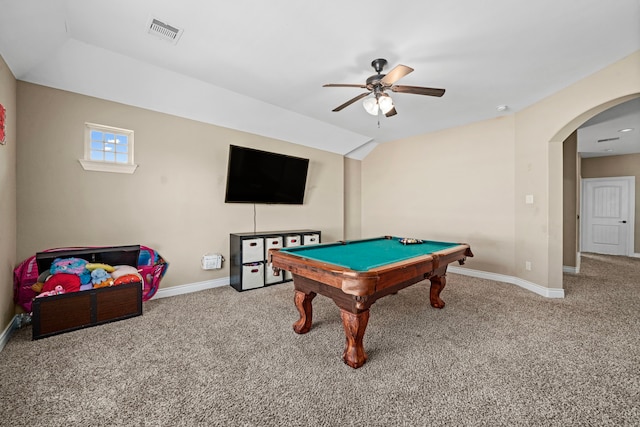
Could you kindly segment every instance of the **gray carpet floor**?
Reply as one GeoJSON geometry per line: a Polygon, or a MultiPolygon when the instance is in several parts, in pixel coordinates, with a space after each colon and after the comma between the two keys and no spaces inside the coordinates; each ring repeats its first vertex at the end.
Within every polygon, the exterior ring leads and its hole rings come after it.
{"type": "Polygon", "coordinates": [[[30,326],[17,331],[0,354],[0,425],[5,426],[504,426],[640,426],[640,259],[583,254],[580,275],[564,275],[565,299],[547,299],[512,285],[451,274],[442,296],[448,305],[442,310],[430,308],[427,281],[380,300],[373,305],[364,343],[369,359],[363,367],[354,371],[340,360],[345,338],[338,309],[332,301],[319,295],[314,301],[314,326],[306,336],[293,333],[292,324],[298,318],[290,283],[242,293],[227,287],[145,302],[143,316],[32,342],[30,326]]]}

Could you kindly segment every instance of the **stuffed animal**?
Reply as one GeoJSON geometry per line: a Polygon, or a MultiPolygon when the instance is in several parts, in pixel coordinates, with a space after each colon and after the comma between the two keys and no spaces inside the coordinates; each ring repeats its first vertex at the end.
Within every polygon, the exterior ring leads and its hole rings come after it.
{"type": "Polygon", "coordinates": [[[46,270],[38,276],[37,281],[37,282],[42,283],[44,283],[51,275],[50,270],[46,270]]]}
{"type": "Polygon", "coordinates": [[[81,283],[80,279],[77,275],[73,274],[62,273],[58,273],[51,276],[44,284],[41,291],[45,293],[53,291],[59,286],[63,288],[64,293],[72,292],[76,292],[80,290],[81,283]]]}
{"type": "Polygon", "coordinates": [[[107,264],[101,263],[86,263],[85,268],[91,271],[93,271],[100,268],[104,270],[108,273],[111,273],[116,269],[112,266],[107,264]]]}
{"type": "Polygon", "coordinates": [[[114,267],[115,269],[112,273],[111,271],[111,276],[115,279],[117,279],[122,276],[130,274],[135,274],[139,275],[138,269],[136,267],[127,265],[119,265],[114,267]]]}
{"type": "Polygon", "coordinates": [[[141,282],[141,278],[139,274],[126,274],[119,277],[115,280],[114,285],[115,286],[123,284],[136,283],[141,282]]]}
{"type": "Polygon", "coordinates": [[[36,298],[42,297],[55,295],[64,294],[65,292],[64,288],[60,285],[57,285],[53,290],[49,291],[43,292],[36,296],[36,298]]]}
{"type": "Polygon", "coordinates": [[[79,277],[82,285],[91,283],[91,273],[86,267],[87,261],[80,258],[56,258],[51,265],[50,269],[50,273],[54,275],[62,273],[69,274],[74,274],[79,277]]]}
{"type": "Polygon", "coordinates": [[[108,272],[102,268],[95,268],[91,273],[91,281],[93,285],[93,288],[98,288],[112,286],[114,282],[114,280],[108,272]]]}
{"type": "Polygon", "coordinates": [[[47,279],[51,277],[51,273],[48,269],[39,275],[36,281],[37,282],[32,285],[31,286],[31,290],[33,290],[36,294],[40,294],[41,293],[45,283],[47,279]]]}

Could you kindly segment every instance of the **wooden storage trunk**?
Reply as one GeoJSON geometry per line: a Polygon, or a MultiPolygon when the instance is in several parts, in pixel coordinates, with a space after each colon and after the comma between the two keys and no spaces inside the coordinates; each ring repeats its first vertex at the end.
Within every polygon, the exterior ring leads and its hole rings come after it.
{"type": "MultiPolygon", "coordinates": [[[[32,313],[33,339],[39,339],[66,332],[142,315],[142,283],[138,282],[109,287],[88,290],[38,298],[33,300],[32,313]]],[[[140,249],[139,245],[110,247],[44,252],[36,253],[36,259],[39,273],[49,269],[53,261],[57,258],[81,258],[93,263],[102,263],[114,266],[123,265],[137,266],[140,249]]]]}

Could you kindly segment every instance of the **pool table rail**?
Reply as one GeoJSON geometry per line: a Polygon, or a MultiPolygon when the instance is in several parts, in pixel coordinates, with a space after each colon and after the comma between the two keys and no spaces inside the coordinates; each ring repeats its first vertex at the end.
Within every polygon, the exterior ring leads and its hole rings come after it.
{"type": "Polygon", "coordinates": [[[355,271],[348,268],[307,258],[302,255],[295,255],[270,248],[268,260],[274,271],[287,270],[293,274],[320,281],[325,284],[342,290],[344,293],[356,296],[368,296],[401,282],[412,281],[404,287],[439,274],[444,274],[449,263],[457,261],[462,266],[465,262],[467,257],[474,257],[468,244],[461,243],[457,246],[445,249],[435,254],[428,254],[413,258],[409,261],[400,261],[371,269],[366,271],[355,271]]]}
{"type": "Polygon", "coordinates": [[[298,255],[293,255],[285,252],[281,252],[277,249],[269,249],[269,262],[275,271],[282,270],[286,270],[293,274],[315,280],[321,281],[325,284],[354,295],[366,295],[372,293],[367,291],[369,289],[374,289],[379,276],[377,272],[373,270],[364,272],[360,272],[349,269],[349,268],[321,262],[298,255]],[[359,286],[349,286],[350,283],[355,283],[359,286]],[[352,288],[352,292],[347,291],[352,288]]]}

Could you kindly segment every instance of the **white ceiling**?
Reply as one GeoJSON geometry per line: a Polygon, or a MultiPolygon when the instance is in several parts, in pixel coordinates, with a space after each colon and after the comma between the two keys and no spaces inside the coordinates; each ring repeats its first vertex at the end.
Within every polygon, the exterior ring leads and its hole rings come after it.
{"type": "Polygon", "coordinates": [[[619,155],[640,153],[640,98],[636,98],[605,111],[585,122],[578,130],[578,151],[581,157],[599,157],[619,155]]]}
{"type": "Polygon", "coordinates": [[[368,1],[240,0],[229,2],[206,0],[0,0],[0,54],[18,79],[288,141],[361,159],[377,144],[516,112],[640,49],[640,0],[492,0],[368,1]],[[400,63],[416,69],[397,84],[446,88],[442,98],[392,92],[398,115],[390,118],[369,116],[358,102],[337,113],[330,110],[362,92],[356,88],[322,88],[324,83],[362,83],[374,72],[369,63],[377,57],[389,60],[387,71],[400,63]],[[152,17],[184,31],[175,45],[148,34],[147,28],[152,17]],[[495,108],[501,104],[509,107],[502,113],[495,108]]]}

